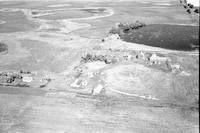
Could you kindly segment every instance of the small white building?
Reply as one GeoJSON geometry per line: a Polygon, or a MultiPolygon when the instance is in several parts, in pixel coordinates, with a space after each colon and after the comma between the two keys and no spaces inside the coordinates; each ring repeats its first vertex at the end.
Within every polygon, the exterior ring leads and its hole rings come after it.
{"type": "Polygon", "coordinates": [[[81,87],[80,83],[82,82],[77,78],[77,80],[76,78],[74,82],[69,85],[72,87],[77,88],[81,87]]]}
{"type": "Polygon", "coordinates": [[[173,64],[175,65],[171,65],[172,73],[182,72],[181,71],[181,66],[178,64],[173,64]]]}
{"type": "Polygon", "coordinates": [[[104,88],[105,87],[101,84],[99,84],[93,88],[92,95],[99,95],[104,88]]]}
{"type": "Polygon", "coordinates": [[[144,59],[146,58],[144,53],[141,51],[140,54],[143,60],[144,59]]]}
{"type": "Polygon", "coordinates": [[[168,58],[167,57],[163,57],[157,56],[154,52],[154,55],[153,53],[151,57],[149,57],[149,59],[150,61],[155,62],[164,62],[168,61],[168,58]]]}
{"type": "Polygon", "coordinates": [[[29,83],[33,81],[33,78],[29,76],[24,76],[22,79],[23,82],[25,82],[29,83]]]}

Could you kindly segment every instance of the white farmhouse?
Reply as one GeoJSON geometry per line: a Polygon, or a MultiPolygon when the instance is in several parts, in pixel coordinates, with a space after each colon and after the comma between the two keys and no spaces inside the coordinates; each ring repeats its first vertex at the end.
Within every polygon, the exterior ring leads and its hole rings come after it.
{"type": "Polygon", "coordinates": [[[163,57],[157,56],[154,52],[154,55],[153,53],[151,57],[149,57],[149,60],[152,62],[164,62],[168,61],[168,58],[167,57],[163,57]]]}

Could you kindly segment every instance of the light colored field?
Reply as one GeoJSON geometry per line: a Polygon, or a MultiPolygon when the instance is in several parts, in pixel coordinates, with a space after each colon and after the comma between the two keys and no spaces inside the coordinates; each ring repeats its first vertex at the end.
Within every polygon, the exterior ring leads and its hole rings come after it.
{"type": "Polygon", "coordinates": [[[193,4],[195,6],[199,7],[200,5],[199,4],[199,0],[187,0],[187,3],[193,4]]]}

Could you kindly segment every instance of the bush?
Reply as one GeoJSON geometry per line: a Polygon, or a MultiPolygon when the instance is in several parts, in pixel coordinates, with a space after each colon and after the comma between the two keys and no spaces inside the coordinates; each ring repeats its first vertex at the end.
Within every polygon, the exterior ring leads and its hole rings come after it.
{"type": "Polygon", "coordinates": [[[193,8],[194,6],[193,5],[189,3],[188,6],[188,7],[193,8]]]}
{"type": "Polygon", "coordinates": [[[112,57],[105,55],[94,55],[88,54],[84,57],[80,57],[82,58],[81,61],[82,62],[86,63],[96,61],[102,61],[106,63],[107,64],[111,64],[112,62],[112,57]]]}
{"type": "Polygon", "coordinates": [[[194,10],[195,13],[199,13],[199,10],[197,9],[194,10]]]}
{"type": "Polygon", "coordinates": [[[190,9],[187,9],[187,11],[190,15],[191,12],[190,9]]]}
{"type": "Polygon", "coordinates": [[[133,23],[128,26],[132,29],[139,29],[147,25],[141,22],[137,21],[135,22],[137,23],[133,23]]]}
{"type": "Polygon", "coordinates": [[[193,8],[194,6],[192,4],[188,7],[193,8]]]}
{"type": "Polygon", "coordinates": [[[5,44],[1,42],[0,43],[0,52],[8,51],[8,46],[5,44]]]}

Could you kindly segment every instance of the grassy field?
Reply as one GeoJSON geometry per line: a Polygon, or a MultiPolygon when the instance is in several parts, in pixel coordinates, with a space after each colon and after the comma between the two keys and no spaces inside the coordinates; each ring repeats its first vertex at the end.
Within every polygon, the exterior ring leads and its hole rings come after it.
{"type": "Polygon", "coordinates": [[[32,30],[37,27],[37,26],[38,25],[33,22],[28,21],[24,15],[20,12],[16,12],[10,13],[0,12],[1,19],[7,23],[0,24],[0,33],[16,32],[30,30],[32,30]]]}

